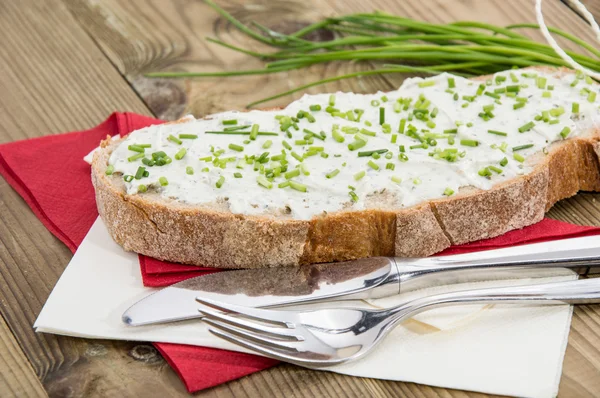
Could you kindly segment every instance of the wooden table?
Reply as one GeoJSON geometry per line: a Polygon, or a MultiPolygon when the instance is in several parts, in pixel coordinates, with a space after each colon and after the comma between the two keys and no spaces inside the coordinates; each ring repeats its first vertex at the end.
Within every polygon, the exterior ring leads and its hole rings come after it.
{"type": "MultiPolygon", "coordinates": [[[[104,120],[113,110],[130,111],[172,120],[189,111],[197,116],[227,109],[241,109],[248,102],[325,76],[372,68],[372,64],[334,64],[307,70],[267,76],[186,81],[154,80],[142,77],[144,72],[164,70],[208,71],[258,67],[258,61],[203,41],[203,37],[216,35],[228,41],[250,45],[249,41],[199,0],[127,0],[4,0],[0,4],[0,143],[9,141],[88,128],[104,120]]],[[[182,382],[149,344],[89,340],[34,333],[31,326],[72,254],[42,226],[21,198],[0,178],[0,378],[0,396],[186,396],[182,382]]],[[[220,4],[245,21],[256,21],[286,33],[325,16],[377,9],[429,21],[480,20],[501,25],[534,21],[532,0],[348,0],[344,1],[294,0],[220,0],[220,4]]],[[[324,372],[316,372],[289,365],[282,365],[197,394],[211,396],[409,396],[413,397],[448,396],[483,396],[479,394],[413,384],[351,377],[324,372]]],[[[600,397],[600,305],[575,308],[560,388],[561,397],[600,397]]],[[[595,194],[583,193],[555,205],[549,216],[579,224],[600,225],[600,207],[595,194]]],[[[593,36],[567,2],[547,0],[543,3],[547,21],[593,43],[593,36]]],[[[396,88],[403,77],[386,75],[332,84],[312,90],[369,92],[396,88]]],[[[600,0],[587,0],[590,11],[600,18],[600,0]]],[[[289,97],[268,105],[284,105],[293,99],[289,97]]]]}

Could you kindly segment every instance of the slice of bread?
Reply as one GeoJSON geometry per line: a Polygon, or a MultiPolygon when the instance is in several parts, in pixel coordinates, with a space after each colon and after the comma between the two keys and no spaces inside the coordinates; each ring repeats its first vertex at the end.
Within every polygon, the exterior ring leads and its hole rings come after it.
{"type": "Polygon", "coordinates": [[[453,245],[494,237],[511,230],[521,228],[540,221],[553,204],[580,191],[600,191],[600,131],[594,128],[575,137],[555,142],[548,147],[546,153],[539,152],[527,158],[527,163],[534,166],[531,172],[496,184],[489,191],[466,186],[454,195],[424,202],[408,208],[394,208],[388,205],[384,197],[370,201],[364,210],[344,210],[314,216],[308,220],[294,218],[287,214],[244,215],[231,213],[225,199],[208,203],[192,204],[166,198],[153,190],[139,194],[128,194],[121,174],[106,175],[105,171],[111,154],[123,140],[106,140],[94,156],[92,167],[92,178],[99,212],[114,240],[128,250],[163,260],[219,268],[248,268],[294,266],[311,263],[342,261],[371,256],[389,256],[418,257],[431,255],[453,245]]]}

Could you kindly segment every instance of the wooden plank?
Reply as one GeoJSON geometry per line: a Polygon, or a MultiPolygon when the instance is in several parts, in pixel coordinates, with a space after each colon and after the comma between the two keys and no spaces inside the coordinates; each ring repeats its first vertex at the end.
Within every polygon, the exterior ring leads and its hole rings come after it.
{"type": "Polygon", "coordinates": [[[34,371],[1,315],[0,317],[0,391],[4,397],[45,397],[47,394],[37,377],[34,371]]]}
{"type": "MultiPolygon", "coordinates": [[[[4,318],[0,320],[0,395],[36,396],[40,389],[31,378],[32,368],[51,396],[187,396],[182,383],[152,347],[146,344],[87,340],[33,333],[32,325],[46,299],[71,256],[70,252],[43,227],[20,197],[0,177],[0,310],[4,318]],[[25,363],[20,348],[31,365],[25,363]]],[[[0,50],[0,142],[4,142],[90,127],[105,119],[112,111],[119,110],[150,114],[143,102],[82,29],[60,1],[23,0],[18,2],[0,2],[0,32],[2,39],[0,50]]]]}
{"type": "MultiPolygon", "coordinates": [[[[600,21],[600,2],[596,1],[581,1],[587,9],[593,16],[596,21],[600,21]]],[[[582,15],[579,10],[576,9],[572,0],[562,0],[565,4],[571,8],[574,12],[581,16],[582,15]]],[[[598,42],[596,39],[595,43],[598,44],[598,42]]]]}

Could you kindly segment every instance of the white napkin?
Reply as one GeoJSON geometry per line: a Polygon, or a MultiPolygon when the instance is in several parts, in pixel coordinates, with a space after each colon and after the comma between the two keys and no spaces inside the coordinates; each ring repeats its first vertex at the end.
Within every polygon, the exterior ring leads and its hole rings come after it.
{"type": "MultiPolygon", "coordinates": [[[[523,397],[551,397],[557,394],[572,312],[572,308],[566,305],[547,307],[497,306],[451,307],[429,311],[397,327],[373,353],[358,361],[324,370],[365,377],[414,382],[444,387],[523,397]]],[[[37,331],[82,337],[177,343],[196,345],[249,352],[212,335],[202,321],[188,321],[165,325],[152,325],[140,327],[128,327],[121,322],[121,315],[130,305],[155,290],[142,285],[137,255],[125,252],[110,238],[102,221],[98,219],[91,229],[49,297],[34,326],[37,331]]],[[[408,294],[371,301],[376,306],[388,306],[404,301],[408,294]]],[[[535,278],[536,282],[569,280],[577,277],[573,272],[563,270],[561,275],[548,278],[535,278]]],[[[600,237],[587,237],[573,240],[583,247],[591,247],[600,245],[600,237]]],[[[460,286],[469,288],[487,286],[488,282],[460,286]]],[[[435,287],[435,292],[450,291],[449,287],[435,287]]],[[[432,290],[428,289],[409,295],[431,294],[432,290]]],[[[514,281],[497,281],[492,284],[514,284],[514,281]]],[[[556,242],[549,242],[549,251],[558,246],[556,242]]]]}

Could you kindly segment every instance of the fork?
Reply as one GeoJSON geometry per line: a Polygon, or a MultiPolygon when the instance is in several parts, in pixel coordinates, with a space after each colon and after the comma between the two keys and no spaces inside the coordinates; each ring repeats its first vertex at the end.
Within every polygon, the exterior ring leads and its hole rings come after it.
{"type": "Polygon", "coordinates": [[[382,310],[355,308],[331,308],[311,310],[276,310],[251,308],[200,298],[196,300],[204,305],[199,311],[205,316],[204,321],[210,325],[209,330],[217,336],[258,353],[287,362],[312,367],[325,367],[358,359],[370,351],[400,322],[421,312],[435,308],[459,304],[501,303],[506,304],[567,304],[600,303],[600,278],[529,285],[468,290],[434,295],[415,299],[394,307],[382,310]]]}

